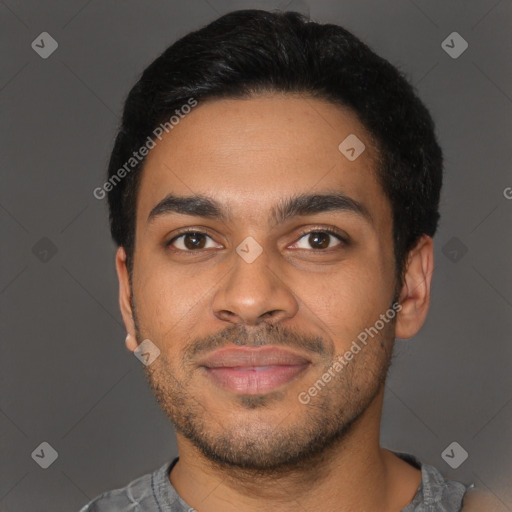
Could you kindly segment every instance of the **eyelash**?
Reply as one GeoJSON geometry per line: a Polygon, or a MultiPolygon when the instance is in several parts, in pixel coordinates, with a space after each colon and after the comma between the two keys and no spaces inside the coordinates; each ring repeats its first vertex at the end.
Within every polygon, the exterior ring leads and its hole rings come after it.
{"type": "MultiPolygon", "coordinates": [[[[295,243],[305,236],[314,233],[325,233],[337,239],[341,242],[341,246],[349,246],[349,240],[339,232],[331,228],[322,228],[318,227],[308,230],[301,231],[298,238],[295,243]]],[[[181,237],[188,234],[195,234],[204,235],[212,238],[212,236],[207,232],[194,229],[185,229],[187,230],[180,231],[169,241],[165,243],[166,247],[177,252],[186,253],[191,253],[203,251],[205,249],[196,249],[190,250],[176,249],[172,248],[172,243],[181,237]]],[[[326,249],[310,249],[311,252],[324,252],[335,248],[328,248],[326,249]]]]}

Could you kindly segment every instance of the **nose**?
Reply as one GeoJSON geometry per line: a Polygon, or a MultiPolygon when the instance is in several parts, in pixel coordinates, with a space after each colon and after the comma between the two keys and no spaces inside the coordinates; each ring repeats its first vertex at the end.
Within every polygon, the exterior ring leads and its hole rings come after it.
{"type": "Polygon", "coordinates": [[[256,325],[264,321],[270,323],[276,323],[295,316],[298,310],[298,303],[296,298],[285,282],[285,277],[276,269],[270,269],[270,260],[265,251],[249,264],[236,253],[233,254],[234,263],[232,270],[224,280],[214,296],[213,307],[215,316],[222,320],[237,324],[256,325]]]}

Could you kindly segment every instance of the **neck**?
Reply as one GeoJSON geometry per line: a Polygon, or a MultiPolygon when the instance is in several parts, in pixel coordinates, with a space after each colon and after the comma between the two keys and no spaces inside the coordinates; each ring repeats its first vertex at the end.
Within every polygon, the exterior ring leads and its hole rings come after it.
{"type": "Polygon", "coordinates": [[[369,512],[395,512],[406,506],[413,498],[421,479],[421,472],[379,446],[380,421],[384,389],[382,389],[368,408],[352,425],[345,435],[313,458],[296,465],[271,474],[264,474],[232,467],[220,467],[204,457],[188,440],[177,434],[180,457],[170,476],[170,480],[180,496],[191,506],[202,512],[237,512],[241,509],[247,512],[259,511],[263,509],[281,512],[296,511],[299,503],[301,509],[346,512],[364,511],[369,512]]]}

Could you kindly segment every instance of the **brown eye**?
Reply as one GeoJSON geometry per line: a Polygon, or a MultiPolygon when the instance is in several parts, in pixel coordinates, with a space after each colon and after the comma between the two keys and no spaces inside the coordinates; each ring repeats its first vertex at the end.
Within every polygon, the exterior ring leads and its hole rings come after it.
{"type": "Polygon", "coordinates": [[[184,246],[191,250],[204,248],[205,244],[205,236],[199,233],[189,233],[184,236],[184,246]]]}
{"type": "Polygon", "coordinates": [[[313,248],[318,249],[325,249],[329,247],[330,241],[330,235],[322,232],[316,232],[309,234],[308,242],[313,248]]]}
{"type": "Polygon", "coordinates": [[[204,233],[194,231],[190,231],[181,234],[173,238],[167,245],[171,248],[187,252],[211,248],[215,248],[216,246],[211,237],[204,233]]]}
{"type": "Polygon", "coordinates": [[[316,231],[303,232],[301,237],[294,245],[301,249],[311,249],[319,251],[346,244],[346,241],[338,234],[332,231],[326,230],[316,230],[316,231]]]}

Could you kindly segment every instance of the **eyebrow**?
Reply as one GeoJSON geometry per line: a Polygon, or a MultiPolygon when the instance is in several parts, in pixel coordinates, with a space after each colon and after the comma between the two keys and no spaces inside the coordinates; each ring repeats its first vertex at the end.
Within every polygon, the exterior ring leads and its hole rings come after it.
{"type": "MultiPolygon", "coordinates": [[[[270,210],[270,218],[273,225],[281,224],[292,218],[300,216],[306,216],[329,211],[346,212],[357,215],[373,226],[374,222],[372,215],[364,204],[342,193],[329,193],[327,194],[299,194],[283,200],[270,210]]],[[[175,213],[219,220],[226,223],[232,220],[229,210],[225,209],[221,203],[209,197],[202,195],[180,196],[169,194],[149,212],[147,223],[151,223],[158,217],[175,213]]]]}

